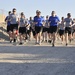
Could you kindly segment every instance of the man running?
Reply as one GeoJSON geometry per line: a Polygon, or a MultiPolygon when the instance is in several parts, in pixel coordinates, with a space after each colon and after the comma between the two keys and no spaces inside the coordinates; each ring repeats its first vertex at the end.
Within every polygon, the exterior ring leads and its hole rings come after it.
{"type": "Polygon", "coordinates": [[[15,8],[12,10],[12,14],[9,16],[11,25],[11,29],[13,37],[13,41],[16,42],[16,34],[18,30],[18,18],[16,13],[16,9],[15,8]]]}
{"type": "Polygon", "coordinates": [[[32,33],[31,35],[32,31],[33,21],[32,17],[30,17],[29,20],[30,25],[28,31],[27,29],[27,33],[29,36],[29,40],[30,42],[31,38],[32,33]]]}
{"type": "Polygon", "coordinates": [[[20,41],[19,45],[22,45],[23,44],[22,40],[23,42],[23,38],[26,38],[26,33],[25,20],[25,16],[23,12],[21,12],[21,15],[19,23],[19,33],[20,41]]]}
{"type": "Polygon", "coordinates": [[[61,20],[60,24],[58,26],[59,31],[58,29],[60,37],[62,41],[63,44],[64,40],[65,26],[64,17],[62,17],[61,20]]]}
{"type": "Polygon", "coordinates": [[[38,9],[36,12],[36,16],[34,17],[34,21],[36,34],[36,44],[42,45],[41,44],[41,38],[42,32],[42,28],[44,21],[44,19],[41,15],[41,13],[38,9]]]}
{"type": "Polygon", "coordinates": [[[9,36],[10,42],[11,44],[12,40],[12,35],[10,23],[10,18],[9,17],[11,13],[11,10],[10,12],[9,10],[8,15],[5,19],[5,21],[7,24],[7,32],[9,36]]]}
{"type": "Polygon", "coordinates": [[[71,43],[72,35],[72,21],[73,23],[71,16],[71,14],[69,12],[67,15],[67,18],[65,18],[65,28],[66,26],[65,31],[65,35],[66,43],[66,47],[68,45],[68,41],[69,39],[71,43]],[[69,36],[69,37],[68,38],[68,36],[69,36]]]}
{"type": "Polygon", "coordinates": [[[43,27],[43,41],[49,42],[48,41],[49,37],[48,39],[49,33],[49,24],[48,19],[49,21],[49,16],[47,14],[46,18],[45,23],[43,27]]]}
{"type": "Polygon", "coordinates": [[[36,36],[34,35],[36,35],[34,22],[33,21],[32,17],[31,16],[29,22],[30,24],[32,33],[34,38],[36,38],[36,36]]]}
{"type": "Polygon", "coordinates": [[[58,24],[60,21],[58,17],[58,15],[57,17],[55,11],[52,11],[51,16],[49,18],[50,28],[49,29],[49,33],[51,33],[52,41],[53,41],[52,46],[54,47],[55,46],[55,42],[57,29],[58,24]]]}

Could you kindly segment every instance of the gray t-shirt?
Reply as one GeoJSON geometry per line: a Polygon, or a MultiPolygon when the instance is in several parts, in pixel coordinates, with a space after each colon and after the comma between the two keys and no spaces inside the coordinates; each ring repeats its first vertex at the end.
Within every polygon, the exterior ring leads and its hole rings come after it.
{"type": "Polygon", "coordinates": [[[20,27],[25,27],[25,18],[20,18],[20,27]]]}
{"type": "Polygon", "coordinates": [[[49,28],[49,21],[47,20],[45,20],[45,26],[43,27],[49,28]]]}
{"type": "Polygon", "coordinates": [[[13,13],[9,16],[10,18],[10,23],[13,24],[17,24],[18,18],[17,14],[13,14],[13,13]]]}
{"type": "Polygon", "coordinates": [[[58,26],[60,30],[65,30],[65,22],[61,21],[61,22],[58,26]]]}
{"type": "Polygon", "coordinates": [[[32,26],[33,24],[33,20],[29,20],[30,25],[32,26]]]}
{"type": "Polygon", "coordinates": [[[33,30],[35,27],[33,20],[29,20],[30,26],[33,30]]]}
{"type": "Polygon", "coordinates": [[[25,20],[25,25],[27,30],[31,29],[30,28],[30,24],[28,20],[25,20]]]}
{"type": "Polygon", "coordinates": [[[65,25],[66,27],[70,27],[72,24],[72,18],[65,18],[65,25]]]}
{"type": "Polygon", "coordinates": [[[75,22],[73,20],[73,24],[72,29],[75,29],[75,22]]]}

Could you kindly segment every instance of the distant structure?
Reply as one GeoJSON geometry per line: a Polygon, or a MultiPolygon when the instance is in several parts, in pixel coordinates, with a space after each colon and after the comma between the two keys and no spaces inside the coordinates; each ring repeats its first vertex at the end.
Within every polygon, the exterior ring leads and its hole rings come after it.
{"type": "Polygon", "coordinates": [[[4,22],[4,21],[7,13],[8,12],[2,9],[0,9],[0,23],[3,22],[4,22]]]}
{"type": "Polygon", "coordinates": [[[4,22],[6,16],[4,14],[0,14],[0,23],[3,22],[4,22]]]}

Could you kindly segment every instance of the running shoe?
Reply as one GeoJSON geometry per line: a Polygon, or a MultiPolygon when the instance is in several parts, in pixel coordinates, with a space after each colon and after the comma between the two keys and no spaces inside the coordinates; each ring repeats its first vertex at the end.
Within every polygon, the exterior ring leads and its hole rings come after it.
{"type": "Polygon", "coordinates": [[[20,42],[19,45],[22,45],[24,43],[20,42]]]}
{"type": "Polygon", "coordinates": [[[14,44],[16,41],[16,39],[14,39],[14,44]]]}
{"type": "Polygon", "coordinates": [[[10,42],[11,43],[14,41],[11,39],[10,42]]]}
{"type": "Polygon", "coordinates": [[[53,41],[51,40],[47,41],[50,43],[53,41]]]}
{"type": "Polygon", "coordinates": [[[68,44],[69,43],[66,43],[66,47],[68,44]]]}
{"type": "Polygon", "coordinates": [[[55,47],[55,44],[53,42],[52,47],[55,47]]]}

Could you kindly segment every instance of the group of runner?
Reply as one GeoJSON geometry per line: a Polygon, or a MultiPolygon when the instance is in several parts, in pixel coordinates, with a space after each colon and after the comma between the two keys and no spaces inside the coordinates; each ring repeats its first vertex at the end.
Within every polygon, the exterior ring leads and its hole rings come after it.
{"type": "Polygon", "coordinates": [[[24,41],[29,40],[30,42],[31,38],[32,33],[33,34],[33,38],[34,37],[36,41],[35,43],[41,45],[41,43],[46,41],[47,42],[52,43],[53,48],[55,45],[56,38],[60,38],[63,44],[64,40],[65,42],[66,47],[68,45],[68,41],[72,42],[71,41],[73,40],[75,33],[74,35],[75,29],[75,19],[72,20],[71,15],[71,13],[68,13],[66,18],[62,17],[60,21],[59,17],[55,14],[57,13],[54,11],[51,12],[51,16],[48,16],[47,14],[46,18],[46,20],[44,16],[41,16],[41,11],[37,10],[36,12],[36,16],[34,18],[30,17],[29,20],[26,18],[24,13],[22,12],[21,11],[20,16],[19,18],[16,12],[16,9],[14,8],[11,13],[11,11],[8,12],[8,16],[5,18],[5,22],[7,22],[7,31],[9,35],[10,40],[10,44],[12,42],[16,42],[18,35],[19,37],[20,43],[18,44],[22,45],[24,43],[21,41],[26,40],[24,41]]]}

